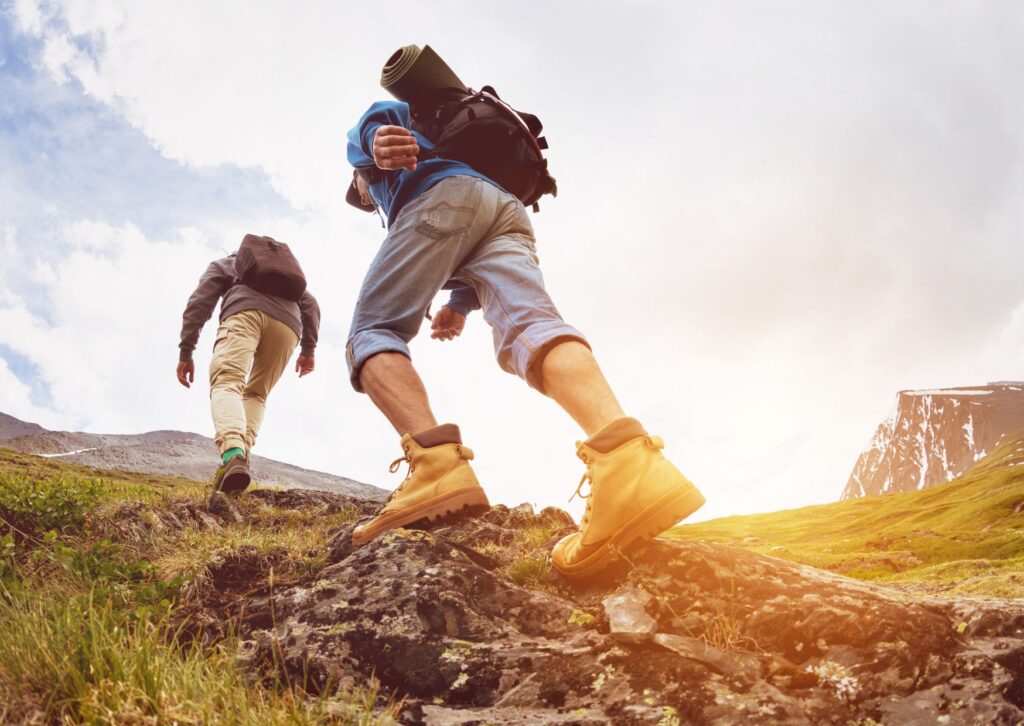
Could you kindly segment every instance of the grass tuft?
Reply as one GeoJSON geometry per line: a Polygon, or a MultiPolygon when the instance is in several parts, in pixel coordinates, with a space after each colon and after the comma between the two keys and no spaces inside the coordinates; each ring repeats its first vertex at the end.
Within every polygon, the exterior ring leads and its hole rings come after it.
{"type": "Polygon", "coordinates": [[[223,722],[258,724],[356,723],[361,724],[395,723],[394,709],[375,712],[376,693],[339,693],[316,699],[285,687],[269,689],[251,682],[237,664],[238,650],[230,641],[202,650],[196,643],[185,647],[162,620],[132,618],[92,592],[71,599],[52,601],[18,589],[6,589],[0,604],[0,700],[21,710],[7,715],[27,720],[41,718],[53,722],[202,724],[223,722]]]}
{"type": "Polygon", "coordinates": [[[550,569],[550,562],[547,552],[536,552],[516,559],[507,568],[508,575],[515,583],[522,586],[533,585],[543,585],[549,579],[550,569]]]}

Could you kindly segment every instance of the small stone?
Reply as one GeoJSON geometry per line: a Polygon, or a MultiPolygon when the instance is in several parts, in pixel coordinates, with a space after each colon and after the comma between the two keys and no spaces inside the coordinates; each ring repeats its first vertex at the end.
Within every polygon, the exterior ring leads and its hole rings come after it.
{"type": "Polygon", "coordinates": [[[739,659],[723,651],[708,645],[699,639],[675,634],[658,633],[654,635],[654,642],[663,647],[674,652],[683,657],[703,664],[724,675],[732,675],[743,669],[739,659]]]}
{"type": "Polygon", "coordinates": [[[205,512],[201,511],[195,511],[194,516],[195,520],[200,529],[207,529],[218,532],[223,529],[216,519],[205,512]]]}
{"type": "Polygon", "coordinates": [[[651,595],[644,590],[633,587],[627,587],[601,600],[608,620],[612,637],[620,642],[634,644],[648,641],[656,629],[656,621],[647,613],[646,608],[652,600],[651,595]]]}
{"type": "Polygon", "coordinates": [[[211,495],[208,502],[208,508],[210,512],[221,517],[231,523],[242,523],[243,517],[237,505],[228,497],[222,493],[215,491],[211,495]]]}

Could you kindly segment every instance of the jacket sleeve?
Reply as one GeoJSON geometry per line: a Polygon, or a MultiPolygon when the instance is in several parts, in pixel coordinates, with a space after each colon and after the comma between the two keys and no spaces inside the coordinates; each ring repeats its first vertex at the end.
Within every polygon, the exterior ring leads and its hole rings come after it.
{"type": "Polygon", "coordinates": [[[317,345],[320,320],[320,308],[314,296],[307,290],[299,301],[302,326],[302,333],[300,345],[301,355],[313,356],[317,345]]]}
{"type": "Polygon", "coordinates": [[[377,128],[383,125],[392,125],[411,128],[411,121],[408,103],[393,101],[381,101],[373,104],[361,118],[355,127],[349,131],[348,136],[347,154],[349,163],[355,167],[374,166],[373,151],[373,141],[377,128]]]}
{"type": "Polygon", "coordinates": [[[452,289],[450,295],[448,302],[445,304],[452,310],[465,316],[471,312],[481,308],[478,296],[475,289],[469,285],[464,285],[460,284],[452,289]]]}
{"type": "Polygon", "coordinates": [[[209,265],[189,299],[184,312],[179,347],[179,360],[184,362],[191,361],[202,328],[212,315],[219,300],[235,281],[223,260],[218,260],[209,265]]]}

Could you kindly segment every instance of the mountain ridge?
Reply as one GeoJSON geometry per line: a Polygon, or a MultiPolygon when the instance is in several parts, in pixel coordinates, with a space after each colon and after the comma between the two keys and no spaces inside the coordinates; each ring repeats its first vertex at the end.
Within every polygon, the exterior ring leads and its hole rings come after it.
{"type": "MultiPolygon", "coordinates": [[[[55,431],[0,413],[0,446],[17,451],[55,458],[86,466],[176,477],[202,481],[210,479],[216,467],[216,444],[208,437],[191,432],[164,429],[134,434],[98,434],[83,432],[55,431]]],[[[251,458],[251,468],[255,482],[266,485],[317,489],[379,501],[387,497],[387,492],[381,488],[345,477],[301,467],[254,454],[251,458]]]]}
{"type": "Polygon", "coordinates": [[[858,457],[842,494],[841,500],[871,495],[923,489],[955,479],[1010,437],[1024,431],[1024,382],[1001,381],[983,385],[932,389],[906,389],[898,392],[894,410],[877,428],[868,446],[858,457]]]}
{"type": "Polygon", "coordinates": [[[7,414],[0,412],[0,441],[17,437],[47,431],[41,426],[34,423],[25,422],[7,414]]]}

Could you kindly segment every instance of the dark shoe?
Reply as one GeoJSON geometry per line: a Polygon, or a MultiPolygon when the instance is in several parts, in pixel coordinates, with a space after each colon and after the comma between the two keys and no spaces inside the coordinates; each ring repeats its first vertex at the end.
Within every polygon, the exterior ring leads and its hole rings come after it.
{"type": "Polygon", "coordinates": [[[214,491],[228,494],[239,493],[245,490],[251,481],[247,457],[235,456],[225,464],[218,468],[214,482],[214,491]]]}

